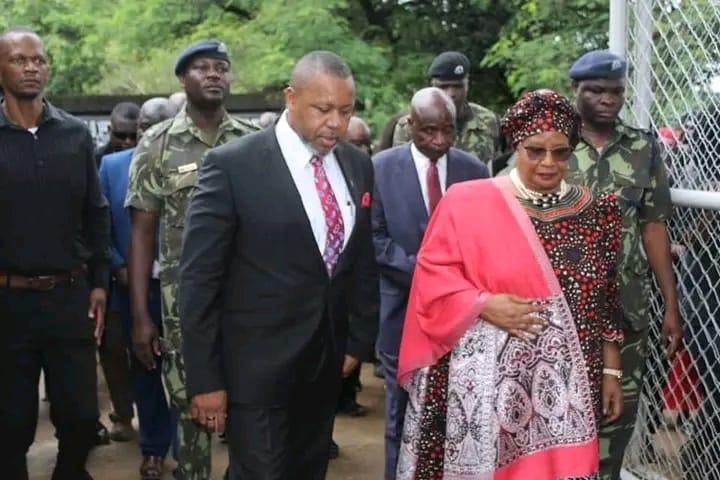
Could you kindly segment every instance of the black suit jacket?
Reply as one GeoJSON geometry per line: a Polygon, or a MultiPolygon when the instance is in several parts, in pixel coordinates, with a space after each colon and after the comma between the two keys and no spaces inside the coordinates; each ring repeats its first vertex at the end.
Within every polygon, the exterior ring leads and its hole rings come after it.
{"type": "Polygon", "coordinates": [[[370,213],[370,196],[373,189],[373,168],[368,155],[342,141],[336,148],[335,154],[355,204],[356,217],[354,227],[332,275],[328,275],[297,189],[278,145],[274,129],[266,129],[230,142],[209,151],[201,169],[186,217],[178,296],[188,396],[226,388],[230,402],[265,405],[286,402],[291,387],[310,378],[324,361],[336,362],[338,380],[343,353],[365,360],[372,358],[378,323],[379,287],[373,249],[370,213]]]}

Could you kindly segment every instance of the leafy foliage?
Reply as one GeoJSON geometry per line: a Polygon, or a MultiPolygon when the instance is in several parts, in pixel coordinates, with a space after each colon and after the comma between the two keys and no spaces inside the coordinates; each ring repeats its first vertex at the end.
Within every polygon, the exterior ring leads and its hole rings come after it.
{"type": "Polygon", "coordinates": [[[470,99],[501,112],[521,90],[541,86],[563,88],[566,66],[583,50],[603,44],[606,40],[608,1],[594,0],[247,0],[127,0],[0,0],[0,27],[23,25],[36,29],[44,39],[52,64],[52,79],[48,88],[50,93],[166,94],[179,88],[171,72],[177,54],[192,41],[210,37],[224,40],[232,54],[233,92],[279,92],[286,84],[293,64],[302,54],[315,49],[333,50],[345,58],[355,73],[360,114],[368,120],[377,135],[388,117],[406,108],[413,91],[427,84],[426,71],[434,55],[448,49],[463,51],[473,62],[470,99]]]}

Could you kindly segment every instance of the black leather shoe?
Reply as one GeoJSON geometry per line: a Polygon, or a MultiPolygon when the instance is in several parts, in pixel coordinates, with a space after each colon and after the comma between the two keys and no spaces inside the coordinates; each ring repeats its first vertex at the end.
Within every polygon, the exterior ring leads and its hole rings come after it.
{"type": "Polygon", "coordinates": [[[111,443],[110,435],[108,429],[101,423],[99,419],[96,422],[96,427],[95,444],[96,446],[103,445],[107,445],[111,443]]]}
{"type": "Polygon", "coordinates": [[[366,407],[361,405],[357,403],[355,399],[350,399],[341,403],[338,408],[337,413],[341,415],[346,415],[352,417],[361,417],[366,415],[368,411],[366,407]]]}
{"type": "Polygon", "coordinates": [[[329,459],[332,460],[338,458],[339,454],[339,447],[337,443],[333,440],[331,440],[331,443],[329,451],[329,459]]]}

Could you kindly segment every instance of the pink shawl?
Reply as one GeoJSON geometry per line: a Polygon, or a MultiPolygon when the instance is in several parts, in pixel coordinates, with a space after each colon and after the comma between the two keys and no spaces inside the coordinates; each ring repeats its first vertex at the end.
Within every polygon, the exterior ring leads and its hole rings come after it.
{"type": "MultiPolygon", "coordinates": [[[[594,475],[599,467],[596,429],[585,363],[574,323],[559,283],[529,217],[514,196],[512,187],[506,178],[458,183],[448,191],[433,215],[419,253],[410,294],[400,351],[398,372],[399,382],[408,390],[410,397],[398,479],[413,478],[414,448],[428,371],[444,355],[451,353],[449,395],[453,396],[457,412],[448,412],[448,416],[457,415],[469,430],[486,432],[453,445],[454,458],[445,457],[445,480],[550,480],[594,475]],[[551,327],[534,344],[517,340],[479,318],[490,294],[505,293],[551,301],[551,327]],[[484,418],[469,418],[471,413],[484,418]],[[466,387],[475,380],[474,389],[466,387]]],[[[448,418],[448,425],[458,420],[448,418]]]]}

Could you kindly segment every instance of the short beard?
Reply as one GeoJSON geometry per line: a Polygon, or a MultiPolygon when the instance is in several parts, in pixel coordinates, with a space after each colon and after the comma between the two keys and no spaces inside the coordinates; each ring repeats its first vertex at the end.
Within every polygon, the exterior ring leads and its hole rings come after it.
{"type": "Polygon", "coordinates": [[[18,100],[23,101],[33,101],[42,95],[42,92],[31,92],[33,93],[25,92],[16,92],[5,90],[5,97],[11,96],[18,100]]]}

